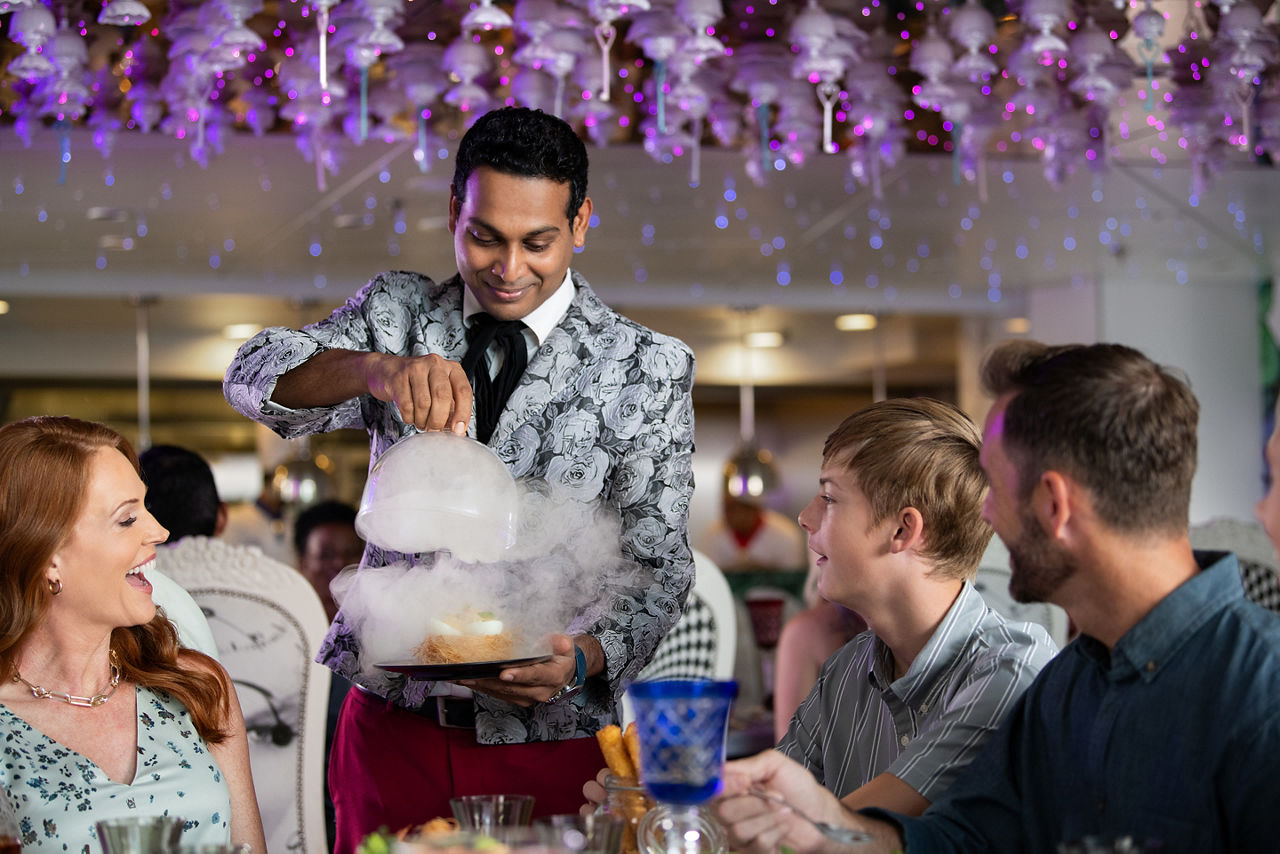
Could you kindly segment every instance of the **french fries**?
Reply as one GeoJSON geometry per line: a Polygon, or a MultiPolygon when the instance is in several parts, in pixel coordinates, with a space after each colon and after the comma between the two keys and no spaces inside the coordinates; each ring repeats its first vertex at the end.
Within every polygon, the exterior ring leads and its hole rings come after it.
{"type": "Polygon", "coordinates": [[[609,725],[596,732],[596,737],[609,770],[616,776],[637,780],[638,774],[637,768],[623,742],[623,735],[621,729],[616,725],[609,725]]]}
{"type": "Polygon", "coordinates": [[[636,771],[637,778],[641,770],[640,751],[638,741],[638,736],[635,722],[631,721],[627,726],[623,734],[623,742],[627,753],[636,771]]]}
{"type": "Polygon", "coordinates": [[[598,731],[596,736],[609,770],[616,776],[632,779],[638,779],[640,770],[640,752],[635,721],[628,723],[625,732],[616,725],[609,725],[598,731]]]}
{"type": "Polygon", "coordinates": [[[595,733],[613,780],[609,781],[610,793],[605,805],[607,812],[621,817],[624,823],[620,854],[640,854],[637,839],[637,828],[642,817],[654,805],[638,784],[640,766],[638,740],[635,722],[630,722],[624,732],[616,725],[607,726],[595,733]]]}

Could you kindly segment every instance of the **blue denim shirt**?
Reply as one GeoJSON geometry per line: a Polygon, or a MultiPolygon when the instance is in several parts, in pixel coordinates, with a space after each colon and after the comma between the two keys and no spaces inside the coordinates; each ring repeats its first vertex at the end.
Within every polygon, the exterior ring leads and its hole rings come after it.
{"type": "Polygon", "coordinates": [[[1202,572],[1176,589],[1120,639],[1111,655],[1097,640],[1082,635],[1047,665],[982,752],[939,801],[918,820],[869,810],[902,826],[908,852],[1053,852],[1059,842],[1091,835],[1126,835],[1163,841],[1166,853],[1280,852],[1280,618],[1245,600],[1234,555],[1197,553],[1202,572]]]}

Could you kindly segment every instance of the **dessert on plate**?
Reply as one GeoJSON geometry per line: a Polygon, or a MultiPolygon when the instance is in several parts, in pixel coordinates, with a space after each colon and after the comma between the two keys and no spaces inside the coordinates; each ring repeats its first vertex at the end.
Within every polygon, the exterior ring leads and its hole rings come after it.
{"type": "Polygon", "coordinates": [[[413,657],[422,664],[433,665],[507,660],[513,658],[516,650],[516,637],[492,612],[468,608],[446,619],[432,618],[430,622],[431,633],[413,650],[413,657]]]}

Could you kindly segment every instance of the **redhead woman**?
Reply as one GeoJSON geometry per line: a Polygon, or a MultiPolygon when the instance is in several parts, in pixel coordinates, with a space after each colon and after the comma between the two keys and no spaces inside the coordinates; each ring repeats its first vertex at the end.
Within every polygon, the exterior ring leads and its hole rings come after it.
{"type": "Polygon", "coordinates": [[[173,625],[155,608],[146,574],[168,532],[146,511],[137,458],[125,438],[103,425],[57,417],[38,417],[0,427],[0,733],[0,779],[20,818],[23,850],[99,852],[94,822],[114,817],[168,815],[184,819],[183,845],[246,843],[260,854],[266,847],[251,777],[245,728],[233,686],[222,667],[206,655],[179,647],[173,625]]]}

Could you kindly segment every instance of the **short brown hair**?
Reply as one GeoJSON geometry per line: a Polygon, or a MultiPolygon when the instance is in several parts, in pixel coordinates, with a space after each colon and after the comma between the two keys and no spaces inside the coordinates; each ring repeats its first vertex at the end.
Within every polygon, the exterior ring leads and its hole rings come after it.
{"type": "Polygon", "coordinates": [[[1034,341],[1007,342],[989,354],[981,370],[984,389],[998,397],[1013,393],[1004,413],[1003,436],[1007,452],[1018,467],[1020,494],[1027,497],[1043,471],[1059,470],[1088,489],[1100,517],[1116,531],[1176,533],[1188,528],[1191,484],[1196,469],[1198,404],[1185,379],[1126,345],[1108,344],[1050,346],[1034,341]]]}
{"type": "MultiPolygon", "coordinates": [[[[137,471],[138,459],[126,438],[105,425],[64,417],[40,416],[0,426],[0,679],[9,679],[16,671],[16,653],[50,609],[53,595],[44,572],[58,549],[69,539],[85,502],[90,482],[91,463],[96,452],[107,447],[123,454],[137,471]]],[[[175,696],[189,710],[193,724],[207,743],[219,743],[230,734],[226,727],[230,710],[230,685],[210,672],[184,666],[177,661],[178,641],[175,629],[163,613],[159,613],[146,625],[115,628],[111,637],[111,648],[118,654],[123,676],[145,686],[158,688],[175,696]]]]}
{"type": "Polygon", "coordinates": [[[840,464],[846,468],[869,503],[875,524],[909,506],[918,509],[925,523],[925,541],[921,555],[933,563],[934,571],[941,577],[972,580],[993,531],[981,517],[987,482],[980,464],[981,435],[977,427],[962,411],[951,405],[927,398],[902,398],[878,402],[846,418],[826,439],[823,451],[823,465],[840,464]]]}

